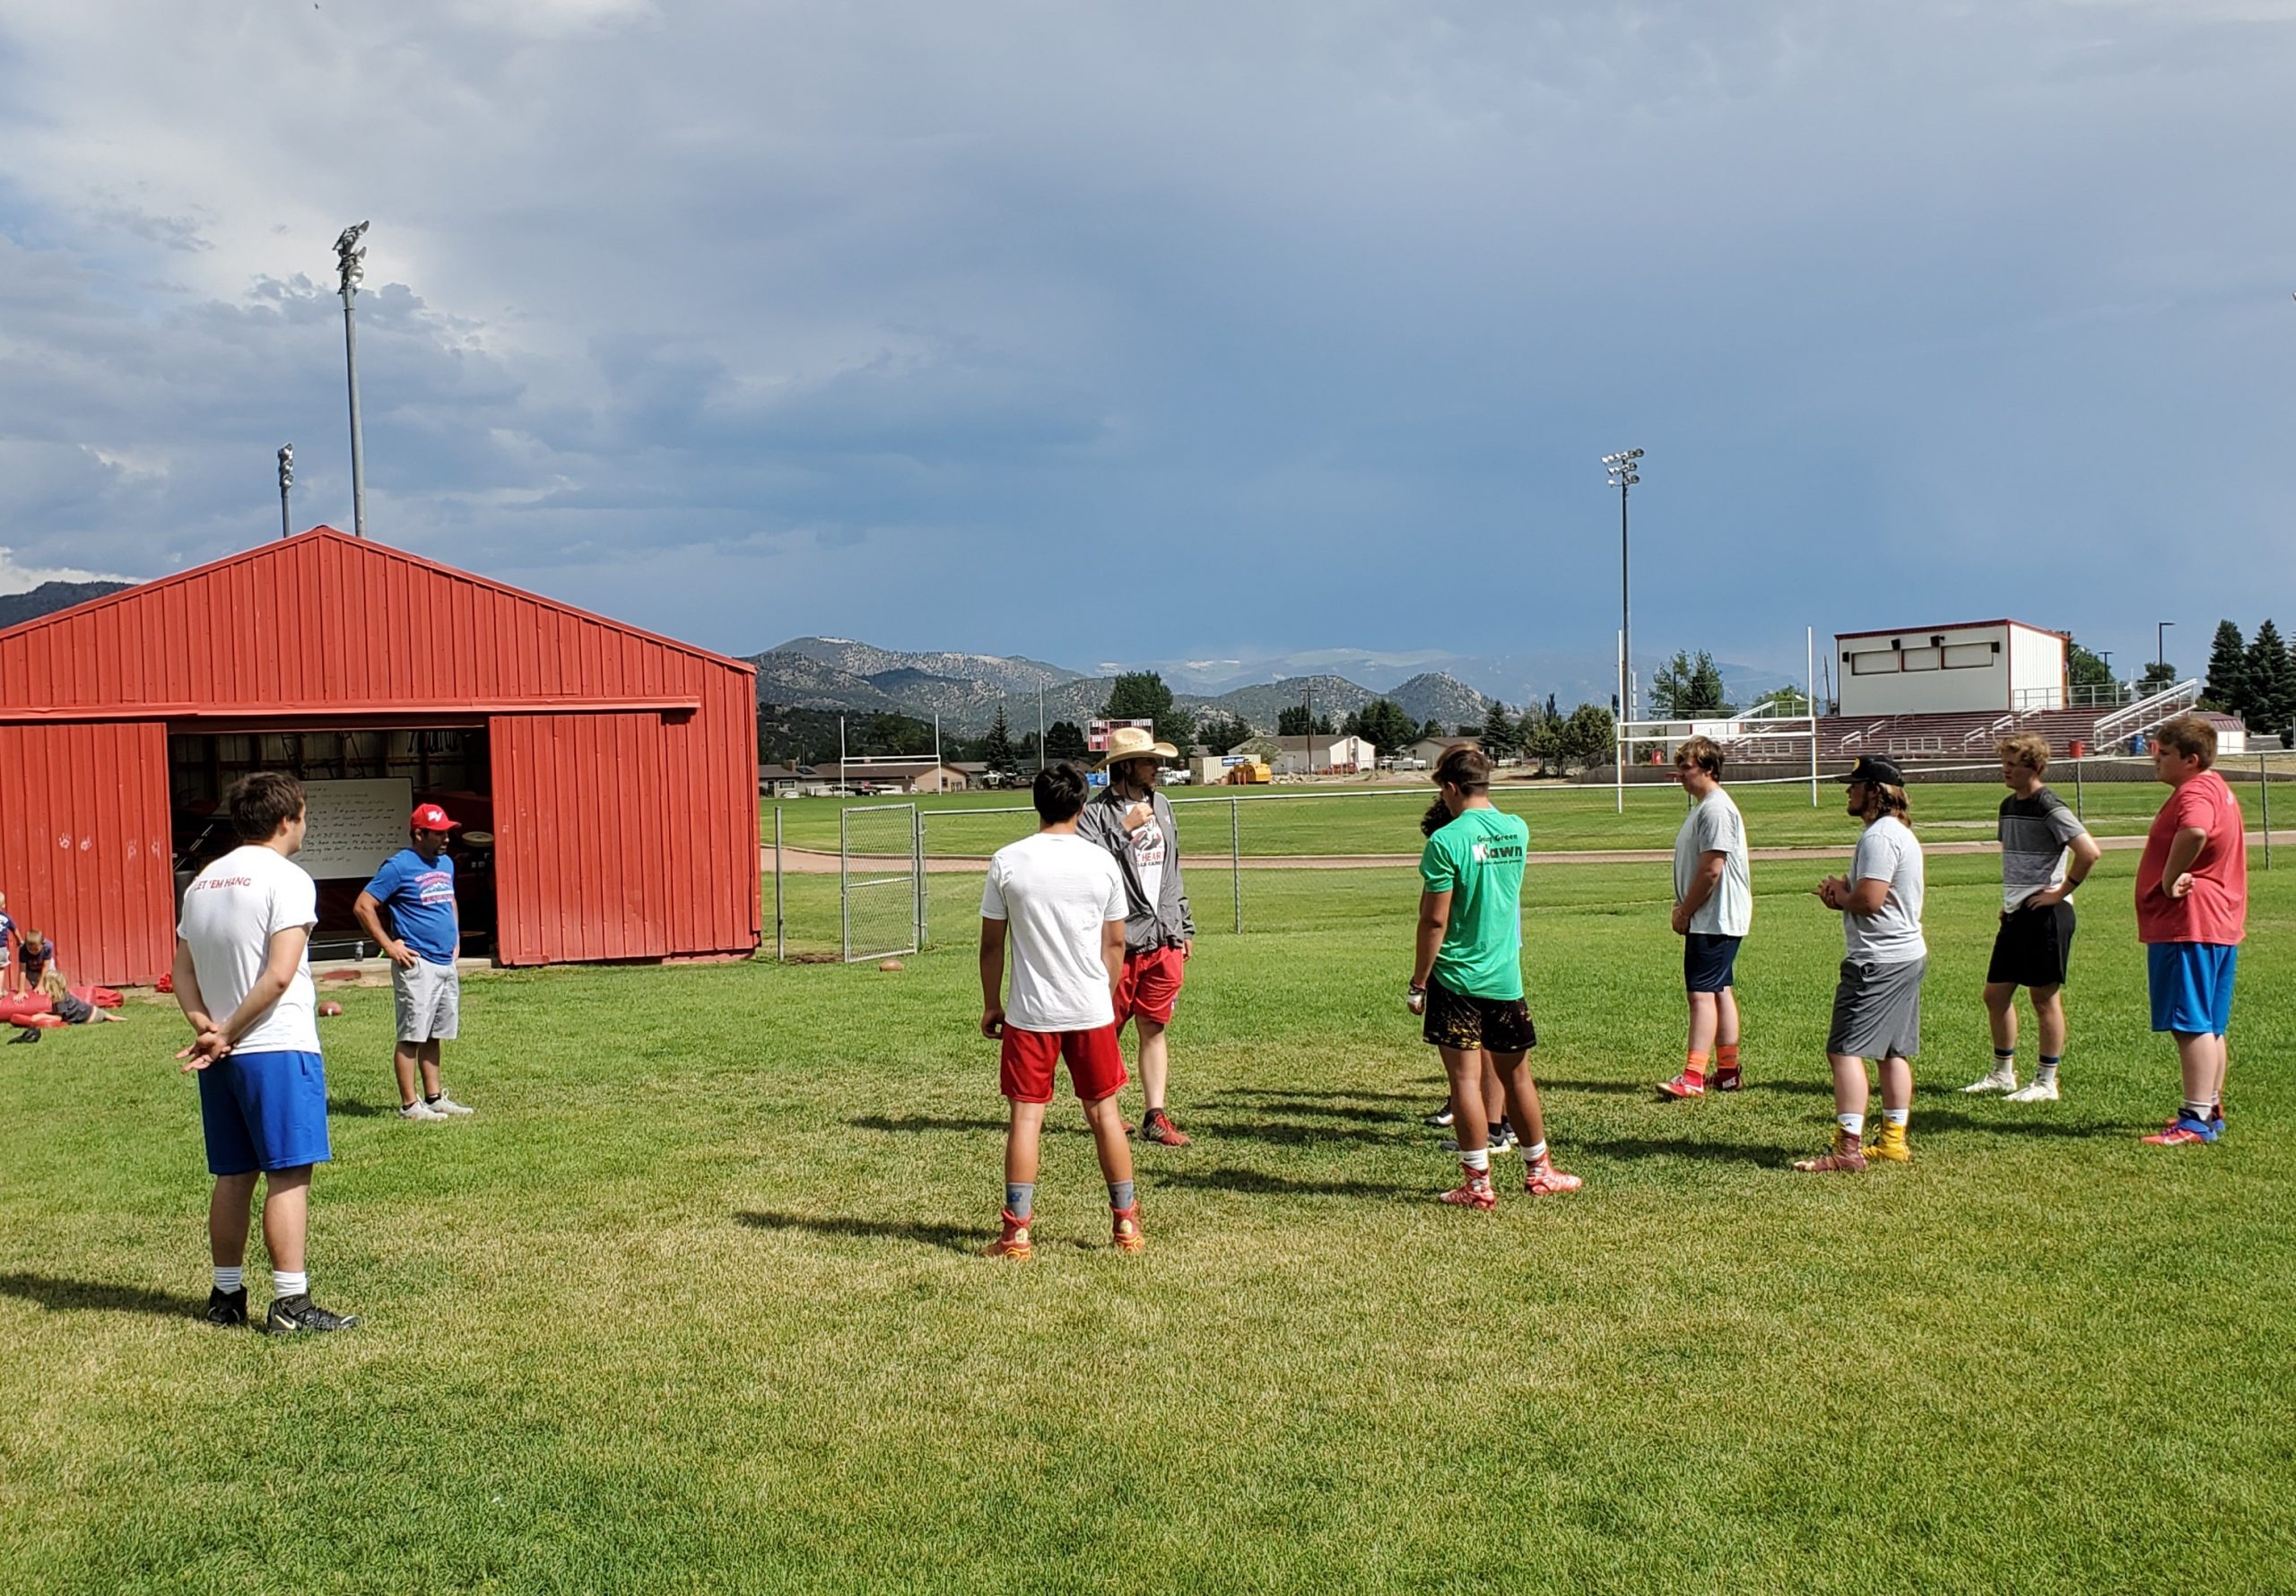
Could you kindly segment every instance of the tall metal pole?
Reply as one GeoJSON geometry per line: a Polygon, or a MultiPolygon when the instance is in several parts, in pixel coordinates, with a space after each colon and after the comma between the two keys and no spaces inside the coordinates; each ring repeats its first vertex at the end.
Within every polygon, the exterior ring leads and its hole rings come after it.
{"type": "Polygon", "coordinates": [[[839,784],[841,797],[847,795],[847,747],[846,717],[841,715],[839,718],[839,784]]]}
{"type": "Polygon", "coordinates": [[[1241,898],[1239,800],[1231,797],[1231,881],[1233,896],[1233,931],[1239,935],[1243,929],[1241,898]]]}
{"type": "Polygon", "coordinates": [[[1639,447],[1602,457],[1612,484],[1621,492],[1621,655],[1622,660],[1620,705],[1622,721],[1631,722],[1638,718],[1631,646],[1631,623],[1628,500],[1629,490],[1639,481],[1639,463],[1645,452],[1639,447]]]}
{"type": "Polygon", "coordinates": [[[1819,776],[1819,726],[1815,690],[1814,647],[1814,628],[1805,628],[1805,686],[1808,696],[1807,708],[1810,716],[1811,751],[1810,758],[1811,786],[1811,802],[1813,809],[1820,806],[1819,776]]]}
{"type": "Polygon", "coordinates": [[[358,284],[362,278],[364,249],[357,245],[370,223],[364,221],[344,230],[336,241],[346,339],[346,362],[349,404],[354,534],[363,539],[368,533],[363,491],[363,444],[356,360],[354,301],[358,284]]]}
{"type": "Polygon", "coordinates": [[[293,480],[293,447],[291,442],[282,446],[277,454],[279,490],[281,505],[283,541],[291,535],[291,521],[290,505],[290,496],[293,480]]]}
{"type": "Polygon", "coordinates": [[[2156,675],[2160,687],[2167,687],[2167,672],[2165,664],[2165,629],[2176,622],[2163,620],[2156,624],[2156,675]]]}
{"type": "Polygon", "coordinates": [[[1039,772],[1047,768],[1048,759],[1044,690],[1040,685],[1039,693],[1039,772]]]}
{"type": "Polygon", "coordinates": [[[778,802],[774,810],[774,861],[776,954],[777,962],[786,962],[786,913],[784,891],[783,837],[783,811],[778,802]]]}
{"type": "Polygon", "coordinates": [[[1622,632],[1619,636],[1617,660],[1619,691],[1616,700],[1622,713],[1614,721],[1613,768],[1616,794],[1616,812],[1623,814],[1623,770],[1626,756],[1624,741],[1626,724],[1623,716],[1626,674],[1624,638],[1622,632]]]}

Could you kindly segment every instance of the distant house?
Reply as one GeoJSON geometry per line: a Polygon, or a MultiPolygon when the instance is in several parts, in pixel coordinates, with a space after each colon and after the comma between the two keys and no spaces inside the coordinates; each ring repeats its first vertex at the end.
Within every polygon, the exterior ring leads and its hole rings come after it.
{"type": "Polygon", "coordinates": [[[1480,739],[1474,736],[1423,737],[1409,746],[1406,751],[1409,757],[1423,761],[1430,769],[1433,768],[1446,754],[1457,747],[1480,748],[1480,739]]]}
{"type": "Polygon", "coordinates": [[[1272,751],[1265,756],[1277,775],[1311,775],[1336,771],[1352,774],[1375,770],[1378,752],[1374,745],[1359,736],[1318,734],[1310,737],[1295,735],[1255,739],[1239,751],[1254,750],[1257,744],[1266,744],[1272,751]]]}
{"type": "Polygon", "coordinates": [[[778,799],[827,795],[831,790],[831,781],[809,767],[792,767],[778,764],[768,764],[758,767],[759,793],[761,798],[778,799]]]}
{"type": "MultiPolygon", "coordinates": [[[[909,794],[962,792],[970,785],[965,772],[952,764],[928,759],[909,760],[872,758],[849,759],[843,768],[844,785],[850,790],[909,794]]],[[[839,767],[832,765],[821,768],[834,779],[839,767]]]]}

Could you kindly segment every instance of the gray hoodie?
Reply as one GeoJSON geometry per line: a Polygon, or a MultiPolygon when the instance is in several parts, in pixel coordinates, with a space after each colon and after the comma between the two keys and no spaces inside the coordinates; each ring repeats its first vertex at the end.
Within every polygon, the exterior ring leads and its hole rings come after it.
{"type": "Polygon", "coordinates": [[[1152,906],[1148,902],[1124,817],[1135,801],[1120,797],[1112,785],[1096,791],[1085,803],[1079,823],[1079,834],[1110,851],[1126,886],[1128,908],[1126,939],[1127,953],[1148,951],[1192,941],[1196,930],[1182,880],[1172,808],[1159,790],[1146,799],[1166,843],[1158,900],[1152,906]]]}

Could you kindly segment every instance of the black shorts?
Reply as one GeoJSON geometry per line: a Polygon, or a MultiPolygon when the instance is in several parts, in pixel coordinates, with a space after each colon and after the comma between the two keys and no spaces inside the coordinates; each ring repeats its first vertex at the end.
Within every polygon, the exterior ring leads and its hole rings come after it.
{"type": "Polygon", "coordinates": [[[1427,990],[1422,1036],[1432,1045],[1463,1051],[1485,1050],[1497,1054],[1526,1053],[1537,1044],[1526,1001],[1476,997],[1454,992],[1431,976],[1427,990]]]}
{"type": "Polygon", "coordinates": [[[2036,908],[2022,908],[2005,914],[2000,923],[1987,972],[1987,983],[2042,987],[2061,985],[2066,980],[2075,926],[2075,915],[2073,904],[2065,902],[2036,908]]]}
{"type": "Polygon", "coordinates": [[[1735,960],[1743,938],[1692,932],[1684,936],[1683,974],[1686,990],[1692,993],[1718,993],[1733,986],[1735,960]]]}

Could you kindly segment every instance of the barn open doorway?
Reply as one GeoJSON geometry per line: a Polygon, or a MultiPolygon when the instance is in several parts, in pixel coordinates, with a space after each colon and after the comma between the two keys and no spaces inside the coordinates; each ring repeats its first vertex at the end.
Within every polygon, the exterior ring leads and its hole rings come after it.
{"type": "Polygon", "coordinates": [[[407,844],[407,815],[419,802],[439,802],[462,825],[451,842],[465,955],[491,958],[495,953],[494,820],[488,733],[483,725],[274,729],[225,732],[171,730],[168,740],[170,830],[177,898],[197,871],[237,845],[221,802],[235,779],[260,768],[291,772],[306,784],[310,827],[299,861],[313,876],[318,888],[318,921],[311,949],[319,957],[366,957],[378,950],[358,926],[352,909],[355,898],[383,858],[407,844]]]}

